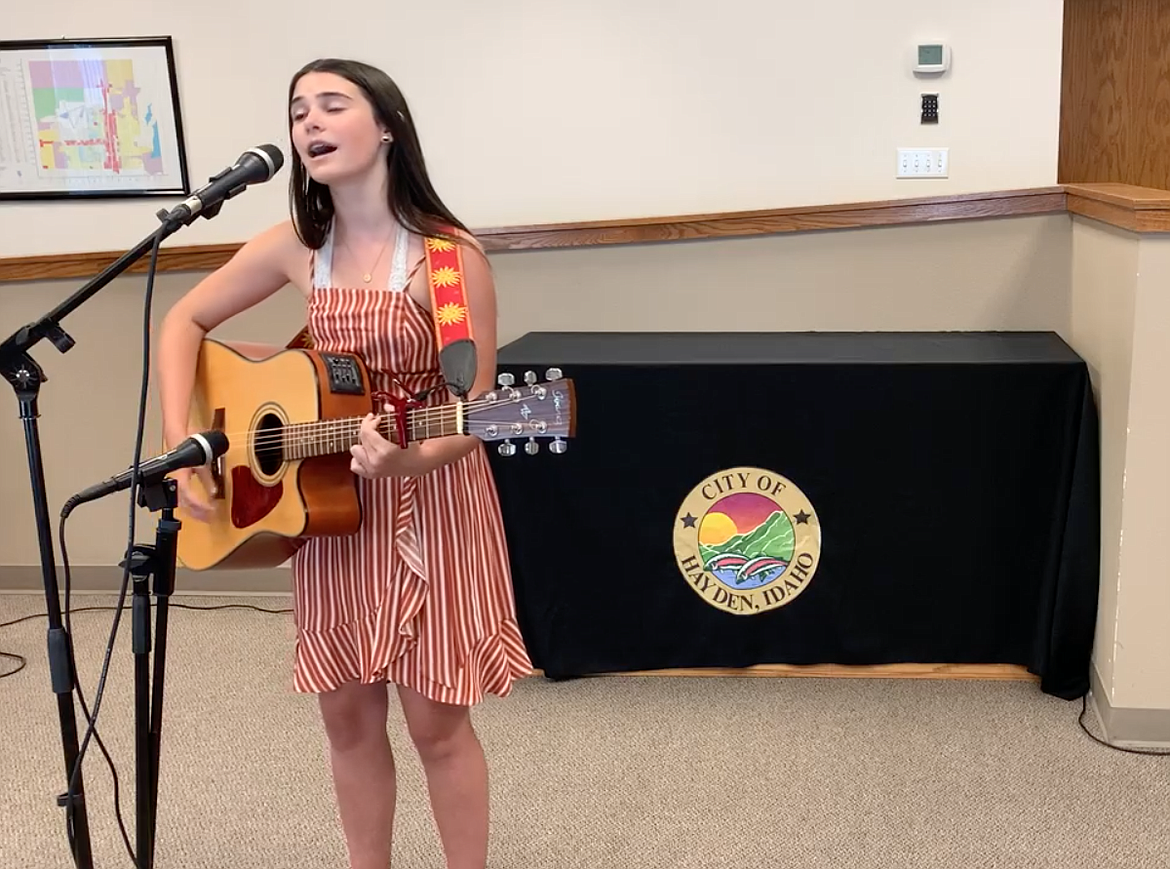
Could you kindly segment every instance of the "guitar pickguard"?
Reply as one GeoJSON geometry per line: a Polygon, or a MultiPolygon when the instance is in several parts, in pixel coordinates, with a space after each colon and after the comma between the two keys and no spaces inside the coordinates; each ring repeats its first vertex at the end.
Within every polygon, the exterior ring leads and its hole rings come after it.
{"type": "Polygon", "coordinates": [[[337,354],[321,353],[321,359],[325,366],[327,374],[329,392],[334,393],[360,395],[364,394],[365,390],[357,361],[353,356],[337,354]]]}
{"type": "Polygon", "coordinates": [[[232,486],[231,513],[232,524],[237,528],[248,529],[264,518],[279,504],[283,491],[282,481],[270,486],[261,485],[255,478],[248,465],[234,466],[231,471],[232,486]]]}

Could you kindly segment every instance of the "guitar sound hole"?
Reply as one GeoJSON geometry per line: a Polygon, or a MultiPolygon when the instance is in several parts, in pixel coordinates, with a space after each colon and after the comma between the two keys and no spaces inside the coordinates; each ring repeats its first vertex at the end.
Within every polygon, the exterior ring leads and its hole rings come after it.
{"type": "Polygon", "coordinates": [[[273,414],[266,414],[261,418],[256,431],[255,452],[257,467],[264,476],[272,476],[277,474],[284,462],[284,452],[282,444],[283,423],[280,418],[273,414]]]}

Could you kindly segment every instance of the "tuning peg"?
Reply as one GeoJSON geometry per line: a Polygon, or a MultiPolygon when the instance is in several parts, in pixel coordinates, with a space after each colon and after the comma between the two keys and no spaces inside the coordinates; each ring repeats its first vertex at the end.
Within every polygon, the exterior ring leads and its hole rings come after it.
{"type": "Polygon", "coordinates": [[[527,370],[524,375],[524,380],[527,385],[533,385],[537,383],[538,377],[535,371],[527,370]]]}
{"type": "Polygon", "coordinates": [[[501,456],[508,457],[515,455],[516,449],[515,445],[510,440],[506,440],[498,445],[498,451],[501,456]]]}
{"type": "Polygon", "coordinates": [[[567,449],[567,442],[558,437],[548,446],[551,453],[558,455],[564,454],[567,449]]]}
{"type": "Polygon", "coordinates": [[[547,370],[545,376],[547,381],[553,381],[561,379],[563,375],[562,369],[556,367],[552,367],[547,370]]]}
{"type": "Polygon", "coordinates": [[[498,375],[497,381],[499,386],[506,387],[511,387],[514,383],[514,376],[510,373],[505,372],[498,375]]]}
{"type": "Polygon", "coordinates": [[[534,438],[530,437],[528,441],[525,445],[525,450],[528,455],[536,455],[540,450],[539,444],[534,438]]]}

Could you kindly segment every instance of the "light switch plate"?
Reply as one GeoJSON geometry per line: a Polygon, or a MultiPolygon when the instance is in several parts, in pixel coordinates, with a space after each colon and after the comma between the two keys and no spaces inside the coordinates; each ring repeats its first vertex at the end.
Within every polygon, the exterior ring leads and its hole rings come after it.
{"type": "Polygon", "coordinates": [[[949,148],[897,148],[897,155],[896,178],[943,178],[948,177],[949,156],[949,148]]]}

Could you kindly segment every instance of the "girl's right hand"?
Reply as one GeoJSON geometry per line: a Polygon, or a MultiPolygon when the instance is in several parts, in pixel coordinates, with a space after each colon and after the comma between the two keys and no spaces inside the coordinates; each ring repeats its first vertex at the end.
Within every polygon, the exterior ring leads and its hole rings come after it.
{"type": "Polygon", "coordinates": [[[181,469],[173,473],[177,486],[178,503],[195,519],[205,522],[210,520],[214,512],[210,499],[216,492],[209,468],[201,467],[197,469],[187,468],[181,469]],[[198,481],[192,479],[197,475],[198,481]]]}

